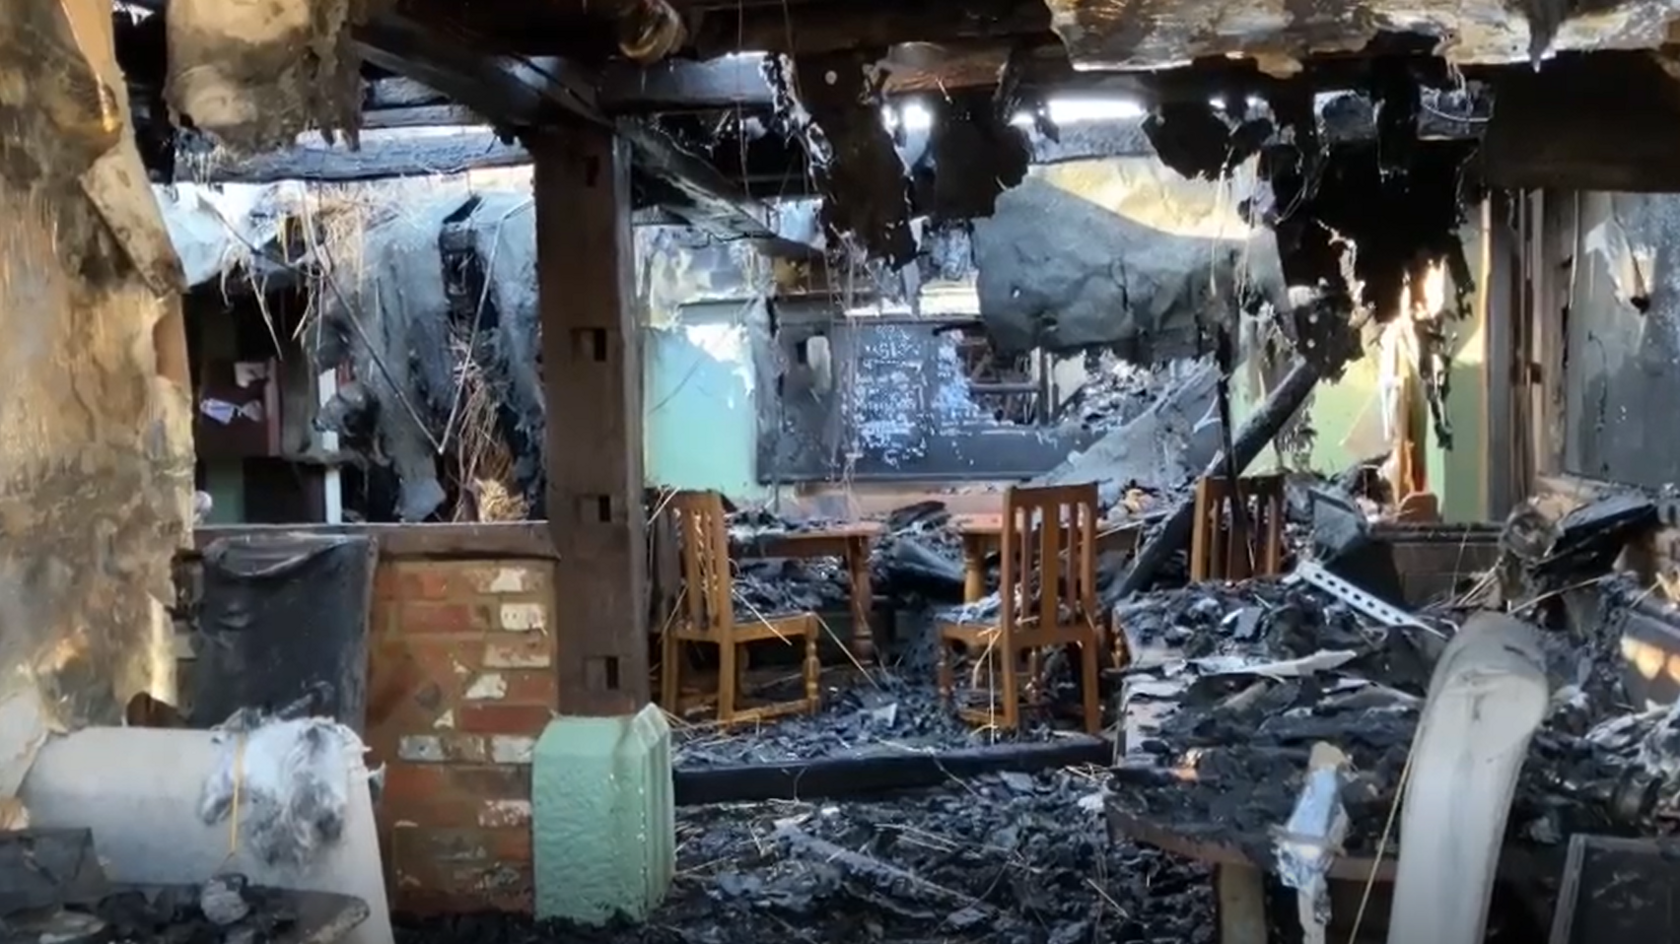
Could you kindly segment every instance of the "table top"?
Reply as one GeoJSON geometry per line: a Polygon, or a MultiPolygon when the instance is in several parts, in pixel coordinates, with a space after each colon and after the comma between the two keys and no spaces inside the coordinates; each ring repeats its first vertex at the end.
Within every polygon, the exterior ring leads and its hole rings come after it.
{"type": "Polygon", "coordinates": [[[859,521],[855,522],[843,522],[802,529],[772,529],[741,532],[738,538],[745,542],[777,541],[782,542],[810,541],[839,538],[874,538],[885,532],[885,526],[882,522],[859,521]]]}

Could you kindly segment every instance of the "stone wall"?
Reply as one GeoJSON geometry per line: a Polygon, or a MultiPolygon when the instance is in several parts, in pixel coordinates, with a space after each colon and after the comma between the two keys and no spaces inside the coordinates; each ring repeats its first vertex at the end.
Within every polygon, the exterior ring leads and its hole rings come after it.
{"type": "Polygon", "coordinates": [[[373,765],[387,764],[384,794],[377,813],[393,909],[416,912],[460,911],[487,908],[530,910],[532,893],[530,763],[535,741],[553,714],[558,694],[552,628],[553,562],[536,560],[444,561],[383,556],[378,568],[371,616],[369,714],[366,735],[373,765]]]}

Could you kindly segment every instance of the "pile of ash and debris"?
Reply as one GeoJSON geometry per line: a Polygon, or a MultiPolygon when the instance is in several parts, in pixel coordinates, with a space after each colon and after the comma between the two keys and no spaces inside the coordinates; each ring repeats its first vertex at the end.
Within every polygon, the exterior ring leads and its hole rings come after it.
{"type": "Polygon", "coordinates": [[[872,801],[723,805],[678,811],[678,878],[668,901],[642,925],[586,930],[501,914],[398,923],[398,944],[428,944],[469,940],[516,944],[553,940],[621,944],[741,944],[862,940],[1008,944],[1089,944],[1093,942],[1207,942],[1213,940],[1213,900],[1205,869],[1163,854],[1108,839],[1102,824],[1098,776],[1068,771],[1036,775],[1006,774],[955,784],[945,789],[872,801]]]}
{"type": "Polygon", "coordinates": [[[241,874],[224,871],[199,884],[125,884],[109,881],[96,852],[91,831],[84,829],[0,830],[0,940],[33,944],[73,944],[112,940],[149,944],[289,944],[294,941],[331,944],[369,917],[368,903],[348,895],[257,886],[241,874]]]}
{"type": "MultiPolygon", "coordinates": [[[[1505,533],[1501,565],[1476,586],[1476,597],[1397,620],[1290,578],[1157,592],[1132,599],[1115,611],[1135,655],[1124,685],[1125,762],[1112,773],[1113,807],[1123,815],[1185,837],[1237,846],[1259,862],[1271,861],[1275,830],[1291,818],[1315,743],[1328,742],[1351,760],[1341,796],[1350,823],[1343,847],[1351,854],[1371,854],[1385,838],[1435,664],[1467,608],[1502,609],[1536,625],[1553,694],[1548,713],[1531,742],[1507,826],[1512,842],[1555,846],[1578,832],[1648,836],[1668,832],[1680,801],[1680,713],[1669,707],[1641,710],[1645,699],[1628,690],[1621,618],[1650,595],[1611,566],[1634,534],[1657,523],[1650,502],[1623,496],[1577,511],[1555,526],[1515,514],[1505,533]]],[[[1386,849],[1396,851],[1399,839],[1390,832],[1386,849]]]]}

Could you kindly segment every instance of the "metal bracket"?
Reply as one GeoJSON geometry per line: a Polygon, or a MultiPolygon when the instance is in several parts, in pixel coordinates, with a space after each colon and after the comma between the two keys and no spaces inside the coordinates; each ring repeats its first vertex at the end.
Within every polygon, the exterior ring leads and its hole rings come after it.
{"type": "Polygon", "coordinates": [[[1414,627],[1445,638],[1445,634],[1420,620],[1412,614],[1388,603],[1327,570],[1315,561],[1305,560],[1299,562],[1293,571],[1282,580],[1285,585],[1305,583],[1328,594],[1345,603],[1357,612],[1386,626],[1397,627],[1414,627]]]}

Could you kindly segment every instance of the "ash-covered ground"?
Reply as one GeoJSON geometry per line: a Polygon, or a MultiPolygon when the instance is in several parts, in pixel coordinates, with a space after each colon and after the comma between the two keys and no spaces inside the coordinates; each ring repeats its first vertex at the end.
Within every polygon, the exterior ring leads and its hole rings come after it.
{"type": "Polygon", "coordinates": [[[900,944],[1104,944],[1108,942],[1202,943],[1214,939],[1212,892],[1202,867],[1127,843],[1110,843],[1101,820],[1099,772],[1062,771],[1035,776],[1007,774],[959,783],[944,789],[860,802],[730,804],[678,811],[678,876],[669,901],[643,925],[584,929],[501,914],[430,920],[398,919],[399,944],[516,944],[555,940],[588,944],[773,944],[872,941],[900,944]]]}

